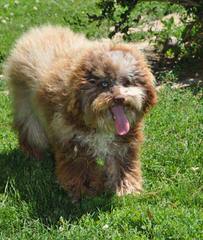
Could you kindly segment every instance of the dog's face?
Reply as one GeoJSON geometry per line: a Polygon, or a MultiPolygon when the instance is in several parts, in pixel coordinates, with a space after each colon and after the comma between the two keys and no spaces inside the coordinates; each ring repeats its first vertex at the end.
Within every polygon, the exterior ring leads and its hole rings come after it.
{"type": "Polygon", "coordinates": [[[114,132],[119,135],[126,135],[135,124],[143,115],[147,108],[155,103],[156,96],[153,84],[153,77],[147,65],[141,55],[133,52],[129,49],[122,49],[110,49],[106,51],[99,51],[91,52],[83,59],[83,63],[81,64],[77,80],[79,92],[78,96],[83,114],[83,119],[87,127],[100,129],[103,131],[109,131],[114,132]]]}

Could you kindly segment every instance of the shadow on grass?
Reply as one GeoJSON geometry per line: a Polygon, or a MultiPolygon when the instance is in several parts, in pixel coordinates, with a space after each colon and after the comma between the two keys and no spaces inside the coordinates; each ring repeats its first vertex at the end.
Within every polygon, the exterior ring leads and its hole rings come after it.
{"type": "Polygon", "coordinates": [[[175,89],[183,89],[181,90],[189,89],[193,95],[197,96],[202,97],[203,90],[202,92],[203,86],[203,67],[202,69],[203,61],[203,56],[199,57],[201,58],[190,59],[189,61],[185,60],[176,64],[175,65],[173,61],[170,61],[166,62],[166,59],[163,59],[158,62],[157,62],[153,65],[153,69],[154,71],[157,75],[158,81],[158,85],[166,84],[167,83],[173,87],[175,89]]]}
{"type": "Polygon", "coordinates": [[[56,182],[56,178],[54,172],[54,162],[51,156],[47,155],[42,161],[27,157],[18,149],[16,149],[8,153],[0,153],[0,166],[1,170],[0,179],[0,192],[4,192],[7,184],[9,181],[8,189],[7,191],[15,196],[15,190],[19,195],[20,201],[24,201],[29,204],[29,208],[31,208],[31,213],[33,218],[39,218],[44,224],[49,225],[55,224],[61,216],[70,221],[75,221],[80,218],[83,214],[90,213],[96,220],[100,211],[111,211],[113,202],[112,201],[112,196],[108,195],[87,199],[83,199],[78,205],[72,204],[66,193],[62,190],[56,182]]]}

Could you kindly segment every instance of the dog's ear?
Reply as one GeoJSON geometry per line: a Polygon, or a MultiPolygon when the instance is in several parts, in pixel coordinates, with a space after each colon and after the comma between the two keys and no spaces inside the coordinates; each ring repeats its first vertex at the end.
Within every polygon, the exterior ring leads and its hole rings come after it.
{"type": "Polygon", "coordinates": [[[146,95],[143,111],[146,112],[153,106],[156,104],[157,100],[157,96],[155,88],[155,78],[153,74],[152,73],[151,68],[144,54],[137,48],[135,44],[131,43],[126,44],[124,43],[120,43],[122,44],[117,44],[112,47],[111,50],[111,56],[114,62],[120,64],[122,63],[122,67],[127,74],[130,75],[138,82],[139,86],[145,89],[146,95]]]}

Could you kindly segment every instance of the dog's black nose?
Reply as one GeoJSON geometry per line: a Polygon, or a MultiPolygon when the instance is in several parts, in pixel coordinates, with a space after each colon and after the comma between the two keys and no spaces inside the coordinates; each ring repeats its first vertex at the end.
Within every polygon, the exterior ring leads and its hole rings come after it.
{"type": "Polygon", "coordinates": [[[121,95],[118,95],[114,97],[114,102],[121,104],[122,103],[125,101],[125,97],[121,95]]]}

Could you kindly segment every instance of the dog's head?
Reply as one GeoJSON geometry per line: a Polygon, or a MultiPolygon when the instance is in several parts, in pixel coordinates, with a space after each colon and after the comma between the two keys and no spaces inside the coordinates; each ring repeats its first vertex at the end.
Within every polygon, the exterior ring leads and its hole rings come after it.
{"type": "Polygon", "coordinates": [[[129,131],[151,106],[155,105],[156,99],[156,94],[154,86],[154,78],[142,54],[131,45],[123,44],[109,47],[103,46],[104,47],[89,50],[83,57],[81,62],[75,72],[75,81],[77,92],[77,96],[85,125],[91,128],[98,128],[104,131],[111,131],[115,132],[119,135],[126,135],[129,131]]]}

